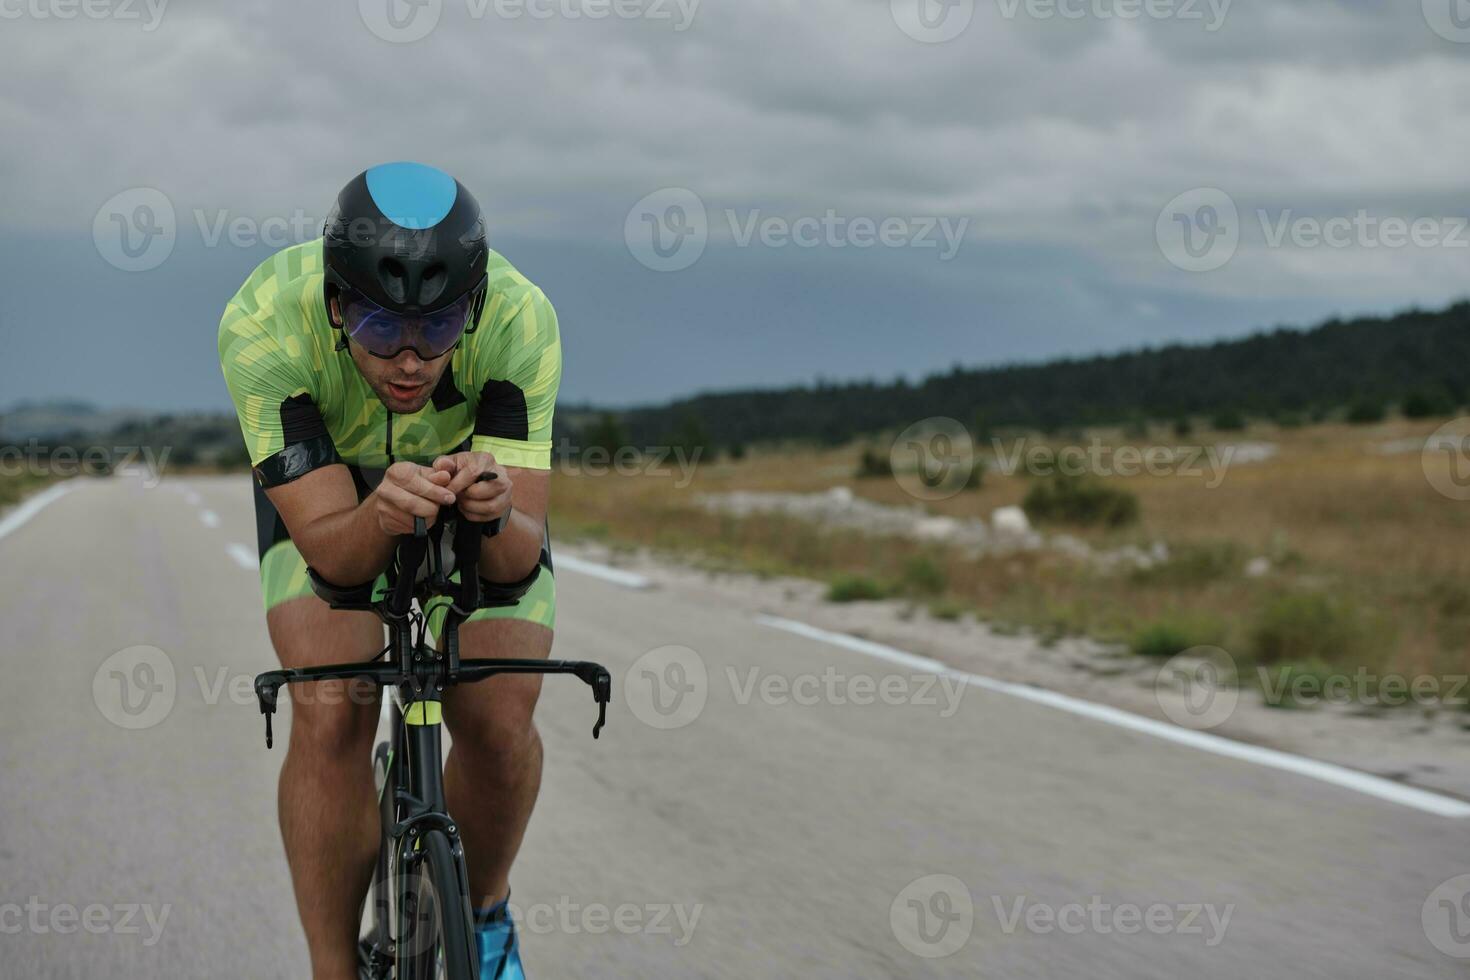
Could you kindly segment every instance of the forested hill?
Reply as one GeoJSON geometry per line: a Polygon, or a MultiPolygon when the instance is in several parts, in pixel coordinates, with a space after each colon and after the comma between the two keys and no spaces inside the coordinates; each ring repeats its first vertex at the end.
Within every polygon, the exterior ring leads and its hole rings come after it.
{"type": "MultiPolygon", "coordinates": [[[[913,384],[865,382],[703,394],[658,407],[617,412],[617,427],[635,445],[704,443],[716,447],[792,439],[834,443],[908,424],[932,416],[947,416],[981,426],[1022,426],[1044,429],[1106,423],[1177,419],[1190,416],[1319,417],[1344,409],[1370,413],[1409,402],[1443,411],[1465,404],[1470,393],[1470,302],[1462,302],[1438,312],[1410,311],[1388,318],[1335,319],[1308,331],[1283,329],[1201,346],[1180,345],[1040,364],[954,370],[913,384]]],[[[615,422],[575,411],[572,425],[584,437],[615,422]]]]}

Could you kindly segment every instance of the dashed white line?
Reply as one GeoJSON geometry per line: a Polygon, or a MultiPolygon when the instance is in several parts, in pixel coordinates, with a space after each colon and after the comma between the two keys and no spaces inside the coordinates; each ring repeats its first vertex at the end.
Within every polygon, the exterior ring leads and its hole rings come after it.
{"type": "Polygon", "coordinates": [[[642,589],[651,586],[651,580],[645,576],[563,554],[554,555],[554,562],[556,570],[567,569],[577,573],[599,578],[632,589],[642,589]]]}
{"type": "Polygon", "coordinates": [[[242,568],[253,571],[258,570],[259,562],[255,550],[245,545],[237,543],[231,543],[226,547],[226,551],[233,560],[242,568]]]}
{"type": "Polygon", "coordinates": [[[1457,819],[1470,818],[1470,803],[1412,787],[1343,767],[1236,741],[1205,732],[1186,729],[1107,706],[1050,691],[960,671],[942,663],[875,642],[777,617],[757,616],[760,624],[922,671],[956,678],[975,686],[1222,756],[1300,775],[1439,816],[1457,819]]]}
{"type": "Polygon", "coordinates": [[[0,538],[3,538],[16,530],[56,500],[77,488],[79,482],[72,480],[57,484],[27,499],[0,520],[0,538]]]}

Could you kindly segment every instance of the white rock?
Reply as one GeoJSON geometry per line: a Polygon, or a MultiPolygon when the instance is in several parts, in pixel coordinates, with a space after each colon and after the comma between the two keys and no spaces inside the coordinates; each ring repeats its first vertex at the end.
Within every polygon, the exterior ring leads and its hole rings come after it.
{"type": "Polygon", "coordinates": [[[1252,559],[1246,564],[1244,572],[1247,577],[1256,578],[1265,577],[1271,570],[1271,563],[1268,557],[1261,556],[1252,559]]]}
{"type": "Polygon", "coordinates": [[[913,533],[916,538],[935,541],[947,540],[955,537],[961,528],[959,522],[953,518],[940,516],[924,518],[916,522],[913,528],[913,533]]]}
{"type": "Polygon", "coordinates": [[[1031,533],[1031,525],[1023,509],[1018,506],[1008,506],[995,509],[991,516],[991,524],[995,531],[1000,534],[1016,536],[1023,536],[1031,533]]]}

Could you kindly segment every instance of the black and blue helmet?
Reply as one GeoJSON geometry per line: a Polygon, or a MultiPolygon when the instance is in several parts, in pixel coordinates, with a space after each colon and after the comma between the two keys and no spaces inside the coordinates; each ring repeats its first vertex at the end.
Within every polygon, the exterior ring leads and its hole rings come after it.
{"type": "Polygon", "coordinates": [[[420,318],[467,302],[476,317],[483,303],[488,253],[484,223],[479,205],[469,191],[452,176],[436,168],[410,161],[378,165],[359,174],[341,190],[323,228],[323,250],[326,297],[329,307],[333,294],[346,294],[396,314],[420,318]]]}

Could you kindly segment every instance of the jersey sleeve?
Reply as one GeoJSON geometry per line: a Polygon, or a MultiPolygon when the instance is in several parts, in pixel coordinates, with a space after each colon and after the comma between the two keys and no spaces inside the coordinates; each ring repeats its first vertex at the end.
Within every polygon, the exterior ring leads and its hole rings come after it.
{"type": "Polygon", "coordinates": [[[304,365],[300,339],[291,335],[280,339],[234,301],[226,309],[220,325],[218,339],[221,368],[232,399],[256,478],[266,488],[292,481],[321,466],[340,461],[312,395],[304,365]]]}
{"type": "Polygon", "coordinates": [[[493,454],[501,465],[544,470],[551,469],[552,424],[561,375],[561,349],[557,319],[551,303],[538,288],[533,287],[508,320],[497,326],[483,325],[480,330],[492,329],[488,342],[479,348],[476,365],[479,387],[471,449],[493,454]]]}

